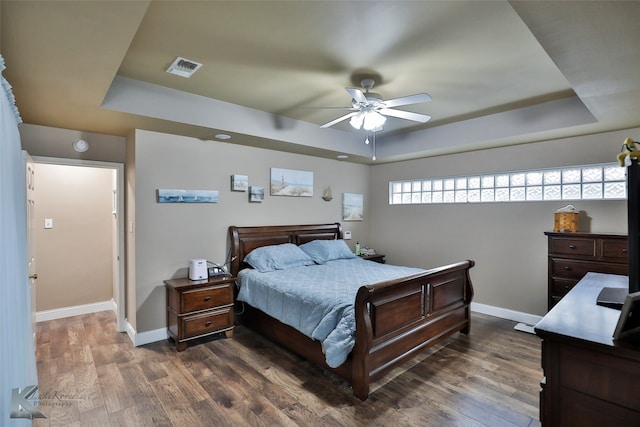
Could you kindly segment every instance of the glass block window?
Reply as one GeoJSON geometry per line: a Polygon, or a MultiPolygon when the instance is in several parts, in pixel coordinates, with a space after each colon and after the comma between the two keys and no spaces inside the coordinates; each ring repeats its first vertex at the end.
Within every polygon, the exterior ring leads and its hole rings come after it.
{"type": "Polygon", "coordinates": [[[389,182],[389,203],[393,205],[397,204],[470,203],[571,200],[617,200],[626,199],[626,169],[614,163],[537,170],[505,172],[492,174],[395,181],[389,182]]]}

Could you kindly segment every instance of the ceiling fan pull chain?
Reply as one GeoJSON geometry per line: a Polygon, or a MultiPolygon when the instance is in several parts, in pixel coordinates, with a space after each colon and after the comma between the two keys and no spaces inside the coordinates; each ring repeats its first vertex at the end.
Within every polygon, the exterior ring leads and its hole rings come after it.
{"type": "Polygon", "coordinates": [[[373,155],[372,160],[375,161],[376,161],[376,141],[375,132],[373,132],[373,142],[372,146],[373,150],[373,155]]]}

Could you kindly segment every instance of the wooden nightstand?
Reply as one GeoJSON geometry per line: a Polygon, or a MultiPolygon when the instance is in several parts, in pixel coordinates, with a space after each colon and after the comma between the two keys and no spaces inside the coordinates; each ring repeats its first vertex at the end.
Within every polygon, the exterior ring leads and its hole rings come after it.
{"type": "Polygon", "coordinates": [[[193,281],[186,278],[165,280],[167,304],[167,325],[169,337],[173,340],[178,351],[186,350],[189,341],[195,339],[222,332],[229,338],[233,335],[234,316],[233,311],[235,277],[229,275],[193,281]]]}
{"type": "Polygon", "coordinates": [[[383,254],[375,254],[371,255],[361,255],[361,256],[363,259],[372,261],[384,264],[385,262],[386,264],[385,255],[383,254]]]}

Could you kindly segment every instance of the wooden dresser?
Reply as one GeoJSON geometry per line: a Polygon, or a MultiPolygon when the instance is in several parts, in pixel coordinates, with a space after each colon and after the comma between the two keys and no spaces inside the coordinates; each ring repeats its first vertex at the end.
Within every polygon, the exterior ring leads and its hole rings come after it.
{"type": "Polygon", "coordinates": [[[625,276],[596,273],[588,273],[535,327],[536,334],[542,338],[542,365],[544,376],[541,382],[540,403],[540,420],[543,427],[595,427],[610,426],[623,427],[640,426],[640,342],[637,338],[614,342],[612,337],[621,311],[597,305],[596,301],[602,287],[613,287],[628,288],[629,279],[625,276]]]}
{"type": "Polygon", "coordinates": [[[587,272],[606,273],[624,275],[628,275],[628,244],[626,235],[614,234],[601,234],[578,232],[544,232],[548,237],[548,307],[549,311],[587,272]]]}
{"type": "Polygon", "coordinates": [[[222,332],[229,338],[233,336],[234,316],[233,310],[234,300],[234,289],[235,277],[229,275],[193,281],[186,278],[165,280],[167,307],[167,325],[169,336],[174,342],[178,351],[186,350],[189,341],[195,339],[222,332]]]}

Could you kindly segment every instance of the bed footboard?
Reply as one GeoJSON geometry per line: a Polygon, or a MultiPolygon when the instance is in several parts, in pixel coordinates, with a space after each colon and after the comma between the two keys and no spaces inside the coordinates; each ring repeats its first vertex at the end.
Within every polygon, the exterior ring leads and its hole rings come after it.
{"type": "Polygon", "coordinates": [[[457,332],[470,333],[470,304],[473,294],[473,289],[468,270],[475,265],[474,261],[468,260],[430,270],[405,278],[362,287],[358,291],[355,308],[356,324],[356,343],[352,355],[352,382],[354,394],[362,400],[368,398],[370,384],[396,366],[443,339],[457,332]]]}

